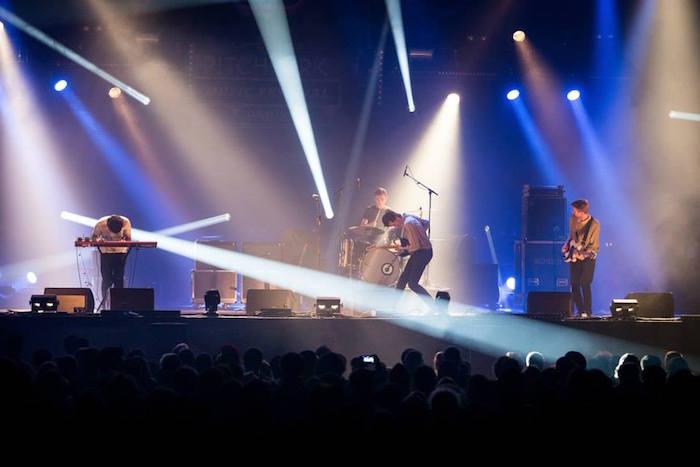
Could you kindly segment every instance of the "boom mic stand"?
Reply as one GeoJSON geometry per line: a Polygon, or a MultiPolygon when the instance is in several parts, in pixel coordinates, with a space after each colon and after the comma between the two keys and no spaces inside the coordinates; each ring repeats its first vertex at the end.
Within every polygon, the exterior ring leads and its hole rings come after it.
{"type": "MultiPolygon", "coordinates": [[[[428,238],[430,239],[432,226],[431,222],[432,206],[432,195],[439,196],[437,192],[423,183],[412,175],[408,165],[406,165],[403,175],[405,177],[407,177],[413,181],[421,188],[426,190],[428,194],[429,198],[428,211],[428,221],[429,223],[427,231],[428,238]]],[[[425,284],[428,285],[430,284],[429,278],[429,274],[430,266],[428,265],[426,269],[425,276],[425,284]]]]}

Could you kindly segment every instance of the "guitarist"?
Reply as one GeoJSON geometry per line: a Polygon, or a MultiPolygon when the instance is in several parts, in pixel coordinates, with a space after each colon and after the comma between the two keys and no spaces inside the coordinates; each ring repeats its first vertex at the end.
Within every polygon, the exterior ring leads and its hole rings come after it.
{"type": "Polygon", "coordinates": [[[419,282],[425,268],[433,256],[432,245],[426,232],[429,226],[428,221],[408,214],[401,215],[391,210],[387,210],[382,217],[382,223],[387,227],[393,227],[402,241],[399,250],[411,255],[395,287],[403,291],[407,284],[411,290],[427,299],[432,298],[426,289],[421,286],[419,282]]]}
{"type": "Polygon", "coordinates": [[[562,248],[562,253],[571,252],[570,277],[573,299],[580,318],[586,318],[592,315],[591,283],[593,279],[596,259],[600,247],[599,243],[600,225],[599,221],[591,216],[589,212],[590,206],[588,200],[580,199],[571,203],[573,211],[569,221],[569,237],[562,248]]]}

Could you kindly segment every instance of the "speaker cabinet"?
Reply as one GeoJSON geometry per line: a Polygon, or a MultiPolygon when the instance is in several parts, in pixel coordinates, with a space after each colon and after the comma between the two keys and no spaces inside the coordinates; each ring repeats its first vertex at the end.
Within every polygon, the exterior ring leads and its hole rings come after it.
{"type": "Polygon", "coordinates": [[[669,292],[660,293],[640,292],[631,292],[624,297],[627,299],[637,299],[639,306],[637,317],[648,318],[674,318],[674,301],[673,294],[669,292]]]}
{"type": "MultiPolygon", "coordinates": [[[[233,252],[237,251],[237,246],[234,241],[217,239],[218,238],[205,238],[195,240],[195,257],[199,257],[197,255],[198,249],[201,250],[200,246],[207,246],[233,252]]],[[[195,260],[195,271],[206,270],[219,270],[222,269],[200,260],[195,260]]]]}
{"type": "Polygon", "coordinates": [[[564,192],[563,186],[537,186],[525,185],[523,189],[521,209],[521,236],[523,240],[528,241],[538,240],[565,241],[567,233],[567,202],[564,192]]]}
{"type": "Polygon", "coordinates": [[[519,277],[520,292],[525,295],[530,292],[570,292],[569,269],[568,263],[564,262],[560,250],[564,242],[556,241],[529,241],[525,242],[515,241],[515,263],[516,277],[519,277]]]}
{"type": "Polygon", "coordinates": [[[92,290],[88,288],[44,288],[44,295],[56,295],[59,304],[57,310],[59,312],[73,313],[82,312],[93,313],[95,305],[92,290]]]}
{"type": "Polygon", "coordinates": [[[294,295],[290,290],[280,289],[275,290],[259,289],[249,289],[246,294],[246,315],[253,315],[259,314],[262,310],[290,310],[294,308],[295,304],[295,299],[294,295]]]}
{"type": "Polygon", "coordinates": [[[465,278],[463,299],[467,303],[479,306],[494,307],[498,304],[499,297],[498,274],[498,265],[490,263],[478,263],[476,264],[469,264],[464,267],[465,278]]]}
{"type": "Polygon", "coordinates": [[[571,292],[529,292],[527,295],[527,301],[526,312],[528,316],[537,317],[547,317],[557,319],[565,318],[570,315],[571,303],[571,292]]]}
{"type": "MultiPolygon", "coordinates": [[[[282,244],[278,242],[244,242],[242,246],[242,252],[245,254],[278,262],[282,262],[282,244]]],[[[241,276],[241,292],[243,301],[247,301],[248,291],[252,289],[276,289],[275,285],[247,276],[241,276]]],[[[270,270],[266,269],[261,269],[255,272],[263,276],[269,275],[270,270]]]]}
{"type": "Polygon", "coordinates": [[[154,288],[109,288],[110,298],[110,310],[115,311],[150,311],[154,310],[154,288]]]}

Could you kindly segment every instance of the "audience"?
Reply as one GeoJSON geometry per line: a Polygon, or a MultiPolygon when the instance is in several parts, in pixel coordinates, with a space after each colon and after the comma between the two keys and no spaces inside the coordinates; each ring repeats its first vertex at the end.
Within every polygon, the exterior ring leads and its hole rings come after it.
{"type": "Polygon", "coordinates": [[[183,342],[151,363],[139,349],[128,351],[120,347],[93,348],[86,339],[69,335],[64,342],[65,355],[54,356],[46,349],[33,349],[30,363],[23,360],[22,338],[16,337],[0,358],[0,409],[14,425],[71,423],[92,429],[129,426],[136,430],[164,429],[185,430],[195,427],[220,429],[235,434],[313,433],[319,436],[344,433],[365,435],[389,430],[398,434],[443,434],[460,431],[484,434],[501,426],[513,433],[526,427],[557,431],[576,427],[584,431],[608,416],[631,427],[649,420],[690,421],[699,414],[700,382],[680,352],[667,352],[663,360],[655,355],[622,354],[611,373],[612,354],[600,351],[587,360],[583,353],[572,351],[557,359],[554,366],[548,366],[543,354],[533,350],[526,355],[510,352],[497,358],[493,366],[493,379],[473,373],[457,347],[449,347],[434,354],[426,366],[422,352],[408,347],[400,356],[400,362],[388,368],[377,355],[347,358],[326,346],[277,356],[265,355],[260,348],[249,348],[241,355],[235,346],[223,346],[215,356],[199,352],[183,342]]]}

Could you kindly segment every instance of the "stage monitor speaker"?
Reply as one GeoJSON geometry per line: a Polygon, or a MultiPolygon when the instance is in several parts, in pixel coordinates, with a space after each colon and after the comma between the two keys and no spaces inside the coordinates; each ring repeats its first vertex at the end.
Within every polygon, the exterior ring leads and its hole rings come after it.
{"type": "Polygon", "coordinates": [[[236,303],[237,299],[237,273],[232,271],[216,270],[191,270],[192,296],[192,302],[198,304],[204,303],[204,294],[209,290],[218,290],[220,294],[221,303],[226,304],[236,303]]]}
{"type": "Polygon", "coordinates": [[[674,318],[674,301],[673,294],[669,292],[658,293],[642,292],[631,292],[624,297],[627,299],[637,299],[639,306],[637,317],[642,318],[674,318]]]}
{"type": "Polygon", "coordinates": [[[150,311],[154,310],[154,288],[110,288],[110,311],[150,311]]]}
{"type": "Polygon", "coordinates": [[[528,316],[540,317],[563,318],[570,316],[571,302],[571,292],[528,292],[527,298],[526,312],[528,316]]]}
{"type": "Polygon", "coordinates": [[[57,310],[58,312],[75,313],[84,312],[93,313],[95,307],[93,294],[91,288],[53,288],[49,287],[44,289],[44,295],[56,295],[59,304],[57,310]]]}
{"type": "Polygon", "coordinates": [[[285,309],[293,309],[295,304],[295,298],[292,291],[283,289],[272,290],[262,289],[249,289],[246,294],[246,315],[253,315],[259,314],[262,310],[269,310],[274,309],[278,310],[285,309]]]}
{"type": "MultiPolygon", "coordinates": [[[[197,249],[199,245],[217,248],[228,251],[237,252],[237,246],[235,241],[225,240],[211,237],[203,237],[195,241],[195,257],[197,257],[197,249]]],[[[202,270],[218,270],[222,269],[200,260],[195,260],[195,265],[194,269],[197,271],[202,270]]]]}
{"type": "MultiPolygon", "coordinates": [[[[243,242],[241,251],[245,254],[278,262],[282,262],[282,244],[279,242],[243,242]]],[[[243,302],[247,300],[248,290],[255,289],[276,289],[275,285],[247,276],[241,276],[241,294],[243,302]]],[[[261,269],[256,271],[259,275],[264,276],[269,275],[270,270],[266,269],[261,269]]]]}

